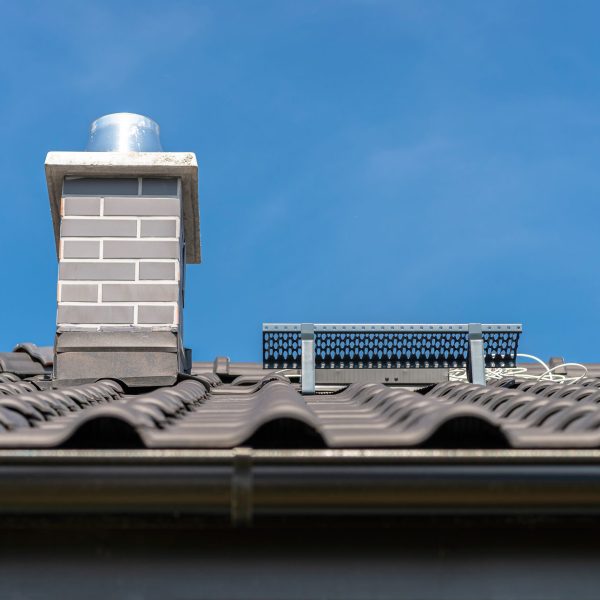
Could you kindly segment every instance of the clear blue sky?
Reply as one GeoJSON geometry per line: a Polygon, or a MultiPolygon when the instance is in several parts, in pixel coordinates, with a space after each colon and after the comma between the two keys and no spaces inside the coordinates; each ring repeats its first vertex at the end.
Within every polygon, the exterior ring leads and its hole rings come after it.
{"type": "Polygon", "coordinates": [[[203,264],[188,266],[185,341],[199,360],[225,354],[242,361],[260,358],[262,321],[367,322],[524,322],[523,351],[584,361],[599,361],[600,253],[600,3],[578,1],[286,1],[0,2],[0,175],[2,180],[0,350],[22,341],[53,344],[57,268],[43,165],[47,150],[83,150],[90,121],[108,112],[129,111],[148,115],[160,123],[165,150],[196,152],[200,167],[200,203],[203,264]]]}

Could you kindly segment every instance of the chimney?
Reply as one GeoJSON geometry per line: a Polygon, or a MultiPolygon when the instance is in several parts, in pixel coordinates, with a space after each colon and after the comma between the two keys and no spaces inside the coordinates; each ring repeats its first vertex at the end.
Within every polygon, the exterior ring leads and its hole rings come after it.
{"type": "Polygon", "coordinates": [[[54,385],[58,387],[111,378],[133,388],[173,384],[180,373],[188,371],[190,364],[183,346],[183,318],[185,264],[200,262],[197,163],[194,153],[162,151],[158,125],[148,117],[127,113],[106,115],[92,123],[88,148],[86,152],[49,152],[45,167],[59,263],[57,297],[57,325],[55,341],[54,385]]]}

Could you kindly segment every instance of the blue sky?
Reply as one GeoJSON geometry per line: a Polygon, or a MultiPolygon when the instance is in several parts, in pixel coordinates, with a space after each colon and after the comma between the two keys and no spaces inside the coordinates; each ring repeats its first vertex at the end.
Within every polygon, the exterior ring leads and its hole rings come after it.
{"type": "Polygon", "coordinates": [[[2,351],[21,341],[53,344],[57,267],[43,165],[47,150],[83,150],[90,120],[107,113],[125,111],[147,114],[161,124],[163,147],[198,154],[203,264],[188,266],[185,341],[198,361],[223,354],[242,361],[259,359],[262,321],[367,322],[524,322],[522,350],[543,356],[562,355],[569,360],[598,361],[600,225],[600,4],[595,2],[505,1],[492,2],[369,0],[326,1],[12,2],[0,1],[0,176],[2,180],[0,344],[2,351]]]}

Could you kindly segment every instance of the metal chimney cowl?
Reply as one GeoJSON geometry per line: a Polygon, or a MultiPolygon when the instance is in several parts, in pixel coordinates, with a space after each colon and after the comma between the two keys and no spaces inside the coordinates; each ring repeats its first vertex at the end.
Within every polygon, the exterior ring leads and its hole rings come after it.
{"type": "Polygon", "coordinates": [[[49,152],[45,166],[59,260],[54,372],[54,387],[79,384],[106,378],[115,379],[132,388],[173,384],[190,366],[183,347],[183,301],[186,262],[200,262],[200,249],[197,184],[197,163],[194,153],[162,152],[158,124],[145,116],[118,112],[92,122],[88,150],[84,152],[49,152]]]}
{"type": "Polygon", "coordinates": [[[90,152],[163,152],[160,140],[160,129],[157,123],[148,117],[132,113],[114,113],[101,117],[91,123],[88,145],[86,150],[90,152]]]}

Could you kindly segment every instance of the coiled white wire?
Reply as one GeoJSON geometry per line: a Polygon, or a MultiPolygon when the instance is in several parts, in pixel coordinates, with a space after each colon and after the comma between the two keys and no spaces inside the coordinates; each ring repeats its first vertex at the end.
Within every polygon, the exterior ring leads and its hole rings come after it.
{"type": "MultiPolygon", "coordinates": [[[[537,374],[529,373],[527,367],[503,368],[496,368],[486,369],[486,381],[498,380],[507,377],[515,377],[521,379],[525,379],[541,381],[550,381],[560,384],[576,384],[587,376],[588,370],[586,366],[582,364],[573,362],[562,363],[551,368],[548,364],[538,357],[533,355],[517,353],[517,357],[526,358],[538,363],[546,370],[541,374],[537,374]],[[583,373],[579,376],[575,377],[553,373],[557,369],[571,366],[583,369],[583,373]]],[[[451,369],[449,375],[450,381],[468,381],[467,374],[465,369],[451,369]]]]}
{"type": "MultiPolygon", "coordinates": [[[[527,367],[501,368],[490,368],[485,370],[486,381],[490,381],[499,380],[508,377],[540,381],[550,381],[560,384],[576,384],[587,376],[588,370],[586,366],[582,364],[574,362],[562,363],[553,367],[549,367],[549,365],[537,356],[523,353],[517,353],[516,357],[526,358],[538,363],[546,370],[540,375],[529,373],[527,367]],[[583,369],[583,373],[579,376],[575,377],[554,373],[556,369],[568,367],[571,366],[583,369]]],[[[468,382],[466,369],[457,368],[449,370],[449,381],[455,381],[468,382]]],[[[274,374],[286,374],[286,376],[299,377],[298,373],[290,374],[287,372],[295,370],[290,368],[277,370],[274,374]]]]}

